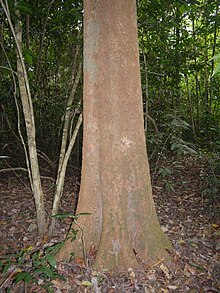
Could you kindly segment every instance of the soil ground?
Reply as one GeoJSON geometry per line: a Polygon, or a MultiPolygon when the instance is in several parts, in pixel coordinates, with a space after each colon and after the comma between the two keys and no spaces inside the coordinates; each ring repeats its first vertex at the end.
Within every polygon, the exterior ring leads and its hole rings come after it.
{"type": "MultiPolygon", "coordinates": [[[[17,173],[2,173],[0,180],[0,256],[3,260],[1,264],[9,263],[7,273],[3,271],[4,265],[0,270],[0,292],[53,292],[80,292],[111,293],[118,292],[163,293],[176,292],[203,293],[220,292],[220,224],[217,203],[217,199],[213,200],[208,194],[212,194],[209,189],[207,177],[208,176],[206,161],[198,157],[187,156],[180,158],[173,158],[159,163],[156,173],[152,167],[153,194],[159,219],[163,230],[173,244],[173,249],[170,253],[174,264],[171,268],[160,260],[152,266],[141,265],[139,270],[131,269],[127,272],[120,272],[112,274],[108,272],[98,272],[78,260],[77,262],[61,263],[56,267],[57,272],[66,279],[55,278],[52,282],[47,266],[42,274],[38,271],[38,279],[34,282],[25,283],[21,281],[16,284],[13,280],[22,272],[33,272],[33,255],[39,251],[39,258],[43,259],[45,249],[64,240],[71,222],[69,218],[58,221],[55,235],[50,239],[46,236],[40,238],[37,234],[35,216],[34,201],[30,191],[27,178],[17,173]],[[20,256],[14,256],[10,254],[20,252],[20,256]],[[48,274],[48,278],[42,277],[48,274]]],[[[80,182],[74,171],[70,170],[67,176],[60,210],[61,214],[67,212],[73,213],[76,205],[80,182]]],[[[53,190],[53,181],[49,178],[42,179],[46,202],[46,208],[49,217],[52,204],[53,190]]]]}

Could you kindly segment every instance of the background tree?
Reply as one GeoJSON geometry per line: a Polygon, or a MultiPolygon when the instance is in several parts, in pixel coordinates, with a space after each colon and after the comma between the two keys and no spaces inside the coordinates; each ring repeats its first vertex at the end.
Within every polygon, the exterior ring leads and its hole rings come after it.
{"type": "MultiPolygon", "coordinates": [[[[43,192],[41,184],[38,161],[36,143],[36,132],[35,123],[32,100],[28,78],[26,68],[23,57],[22,46],[22,29],[20,23],[20,14],[17,8],[17,3],[15,0],[15,17],[16,15],[15,27],[13,26],[9,9],[7,1],[5,5],[1,0],[1,4],[7,17],[8,22],[14,38],[16,50],[17,60],[17,75],[24,117],[26,129],[27,139],[27,143],[28,147],[26,148],[22,135],[20,135],[21,140],[23,144],[25,153],[31,187],[35,201],[38,228],[40,235],[44,232],[46,228],[46,216],[45,212],[43,192]]],[[[11,69],[12,73],[14,71],[11,69]]]]}
{"type": "MultiPolygon", "coordinates": [[[[34,196],[37,216],[37,221],[39,232],[41,233],[45,232],[46,226],[46,218],[45,205],[40,175],[38,161],[36,137],[35,119],[38,123],[38,116],[33,109],[33,105],[36,100],[38,95],[41,96],[43,90],[47,90],[45,85],[42,90],[39,86],[39,90],[35,87],[35,96],[33,99],[30,91],[34,92],[34,88],[29,86],[34,77],[35,85],[41,85],[40,81],[45,82],[45,77],[41,80],[42,72],[42,59],[44,52],[46,26],[47,26],[52,6],[54,1],[51,2],[47,10],[46,17],[42,33],[42,38],[40,38],[39,51],[36,62],[36,72],[32,61],[30,35],[30,10],[28,6],[24,6],[20,3],[16,2],[14,3],[6,1],[1,1],[1,5],[6,15],[8,24],[12,34],[17,56],[17,66],[16,66],[19,91],[24,117],[26,134],[27,134],[27,147],[24,137],[23,132],[25,132],[20,126],[22,124],[17,95],[17,83],[12,65],[6,51],[4,51],[9,71],[13,77],[14,96],[18,120],[18,129],[19,137],[15,134],[16,139],[23,146],[25,155],[26,163],[30,181],[31,188],[34,196]],[[22,19],[26,25],[26,37],[24,43],[22,38],[22,19]],[[21,19],[20,12],[25,12],[25,17],[21,19]],[[35,75],[30,75],[34,71],[35,75]],[[15,24],[12,23],[14,19],[15,24]]],[[[63,129],[61,148],[57,174],[56,186],[54,194],[54,201],[52,214],[57,213],[62,195],[64,181],[67,165],[81,122],[81,115],[79,118],[75,130],[73,126],[75,114],[71,113],[71,109],[75,107],[73,105],[76,89],[79,83],[81,75],[80,46],[78,46],[75,51],[73,65],[71,69],[71,80],[70,85],[71,87],[70,96],[67,103],[63,129]]],[[[47,155],[40,151],[41,157],[52,165],[47,155]]],[[[80,23],[76,20],[78,28],[78,35],[80,35],[80,23]]],[[[51,234],[55,223],[53,218],[51,225],[51,234]]],[[[62,3],[59,4],[58,11],[62,10],[62,3]]],[[[79,104],[77,108],[79,112],[80,103],[74,101],[79,104]]],[[[57,71],[55,77],[59,75],[59,71],[57,71]]],[[[73,3],[73,8],[76,8],[73,3]]],[[[34,110],[37,110],[36,105],[34,110]]],[[[26,170],[22,168],[20,170],[26,170]]]]}

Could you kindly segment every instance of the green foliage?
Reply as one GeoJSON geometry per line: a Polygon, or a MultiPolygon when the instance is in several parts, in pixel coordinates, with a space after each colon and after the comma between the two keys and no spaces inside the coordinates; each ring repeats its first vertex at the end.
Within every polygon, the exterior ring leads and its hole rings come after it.
{"type": "MultiPolygon", "coordinates": [[[[195,152],[194,144],[199,147],[211,147],[211,143],[220,137],[220,101],[219,97],[220,87],[219,62],[219,54],[216,54],[220,45],[219,32],[219,7],[216,1],[169,1],[161,0],[156,1],[140,0],[138,4],[138,18],[141,70],[144,101],[144,108],[148,107],[149,114],[157,123],[160,133],[155,135],[151,128],[147,136],[149,152],[154,150],[182,154],[195,152]],[[168,116],[172,111],[179,114],[177,119],[168,116]],[[172,127],[180,130],[170,135],[170,131],[172,127]],[[188,89],[185,80],[186,75],[188,80],[188,89]],[[168,135],[170,140],[165,142],[168,135]]],[[[61,135],[61,126],[65,112],[66,101],[71,91],[78,64],[82,57],[82,22],[83,12],[82,1],[72,0],[49,2],[45,0],[23,1],[18,1],[18,8],[20,12],[23,31],[23,53],[27,68],[31,91],[33,100],[37,132],[37,144],[45,154],[50,156],[53,161],[57,160],[61,135]]],[[[0,112],[2,124],[0,135],[2,139],[1,149],[5,146],[5,152],[17,154],[12,132],[17,130],[16,109],[13,97],[14,87],[11,72],[4,67],[9,67],[8,60],[14,72],[16,69],[16,52],[12,36],[2,9],[0,9],[3,30],[3,50],[0,55],[1,65],[5,68],[0,68],[0,80],[1,92],[0,103],[4,106],[4,110],[0,112]]],[[[71,112],[72,116],[82,96],[82,81],[80,81],[71,112]]],[[[8,1],[13,21],[16,16],[14,1],[8,1]]],[[[24,134],[24,123],[22,119],[21,127],[24,134]]],[[[21,107],[18,94],[18,103],[21,107]]]]}
{"type": "MultiPolygon", "coordinates": [[[[77,222],[78,218],[82,216],[86,216],[91,215],[91,213],[81,212],[83,213],[74,214],[70,213],[66,213],[54,215],[52,217],[58,218],[62,220],[68,218],[70,218],[75,224],[78,228],[78,229],[73,228],[71,224],[70,229],[71,230],[69,230],[66,238],[67,240],[71,239],[71,242],[75,241],[77,237],[78,232],[80,231],[82,236],[83,232],[83,231],[79,224],[77,222]]],[[[70,261],[74,258],[75,255],[73,251],[71,254],[70,261]]],[[[84,245],[83,242],[82,245],[84,245]]],[[[86,259],[86,256],[85,257],[86,259]]]]}
{"type": "Polygon", "coordinates": [[[219,145],[218,152],[214,152],[209,154],[207,158],[207,163],[205,171],[204,181],[204,189],[202,192],[202,197],[207,200],[207,206],[211,208],[211,212],[214,213],[219,213],[218,207],[220,190],[220,151],[219,153],[220,147],[220,142],[219,145]]]}
{"type": "MultiPolygon", "coordinates": [[[[66,279],[57,272],[57,262],[55,257],[58,251],[64,244],[64,242],[61,242],[48,247],[43,250],[32,251],[32,247],[30,246],[27,247],[14,254],[8,255],[0,260],[0,273],[7,278],[10,273],[13,273],[12,280],[12,285],[20,282],[29,283],[31,282],[36,284],[43,288],[49,292],[54,292],[52,286],[51,288],[52,282],[51,281],[55,279],[66,279]],[[38,284],[40,279],[40,285],[38,284]]],[[[77,221],[79,217],[92,214],[90,213],[79,213],[75,215],[71,213],[64,213],[52,216],[62,220],[68,218],[72,219],[79,228],[79,229],[70,228],[70,233],[68,233],[67,239],[76,240],[76,235],[80,229],[82,234],[83,232],[81,228],[76,221],[77,221]]],[[[70,262],[74,256],[74,253],[71,253],[70,262]]],[[[7,290],[11,290],[8,287],[7,290]]]]}
{"type": "Polygon", "coordinates": [[[214,76],[219,73],[220,73],[220,54],[218,54],[214,56],[211,60],[217,61],[216,62],[216,63],[212,76],[214,76]]]}
{"type": "Polygon", "coordinates": [[[164,188],[165,192],[170,193],[175,191],[174,185],[172,181],[172,180],[169,179],[172,174],[172,170],[168,168],[164,167],[161,167],[158,171],[159,176],[162,178],[164,184],[164,188]]]}
{"type": "MultiPolygon", "coordinates": [[[[55,279],[64,279],[64,277],[57,272],[57,262],[55,257],[58,251],[64,244],[64,242],[60,242],[46,248],[42,250],[32,251],[32,247],[30,246],[27,247],[14,254],[8,255],[0,260],[0,272],[7,278],[13,272],[12,281],[12,285],[21,282],[29,283],[31,282],[36,284],[43,288],[49,292],[53,292],[52,283],[51,281],[55,279]]],[[[83,235],[82,229],[77,222],[78,218],[82,216],[86,216],[92,213],[79,213],[75,215],[71,213],[56,214],[52,217],[58,218],[62,220],[68,218],[72,219],[72,221],[80,228],[78,229],[70,228],[70,233],[68,233],[67,239],[75,240],[79,229],[83,235]]],[[[74,253],[71,253],[70,262],[74,256],[74,253]]],[[[8,287],[7,290],[11,290],[8,287]]]]}
{"type": "Polygon", "coordinates": [[[167,168],[163,167],[159,169],[158,174],[164,179],[173,173],[172,172],[169,168],[167,168]]]}
{"type": "MultiPolygon", "coordinates": [[[[35,0],[31,1],[18,1],[16,8],[14,1],[8,1],[10,11],[12,19],[16,20],[15,10],[19,9],[21,17],[21,23],[23,31],[23,43],[22,50],[28,74],[29,82],[33,101],[37,134],[37,143],[41,151],[48,155],[54,161],[58,157],[60,134],[62,119],[65,112],[66,102],[72,88],[77,71],[77,68],[82,58],[82,1],[71,1],[73,0],[49,2],[44,0],[38,1],[35,0]]],[[[17,113],[13,95],[16,85],[18,105],[21,110],[21,105],[19,97],[18,85],[13,83],[12,75],[10,71],[5,69],[11,67],[16,73],[16,52],[12,35],[9,28],[8,23],[3,13],[0,24],[4,27],[3,38],[0,40],[4,47],[4,51],[1,51],[0,55],[1,65],[5,67],[0,69],[0,83],[1,89],[0,106],[4,105],[4,111],[0,111],[2,124],[0,136],[2,137],[0,145],[1,150],[5,145],[9,152],[16,153],[15,144],[11,143],[14,139],[11,129],[16,133],[17,127],[17,113]],[[2,119],[3,115],[8,119],[2,119]]],[[[82,83],[80,82],[77,91],[73,111],[78,107],[78,102],[82,95],[82,83]]],[[[25,127],[23,119],[20,121],[22,133],[25,133],[25,127]]],[[[72,120],[73,128],[75,123],[74,116],[72,120]]]]}
{"type": "Polygon", "coordinates": [[[55,255],[60,247],[64,245],[64,243],[58,243],[54,245],[46,248],[42,251],[38,251],[32,252],[32,247],[28,247],[23,249],[17,253],[8,255],[4,258],[0,260],[0,267],[3,276],[8,277],[6,276],[13,272],[12,281],[12,285],[21,282],[30,283],[30,282],[38,284],[39,286],[47,290],[47,292],[53,292],[52,285],[51,281],[55,279],[64,279],[64,277],[57,273],[56,267],[57,263],[56,262],[55,255]],[[39,280],[41,280],[40,285],[39,284],[39,280]]]}
{"type": "Polygon", "coordinates": [[[192,154],[192,155],[197,153],[195,149],[194,150],[194,145],[192,143],[184,141],[184,140],[179,138],[175,136],[172,136],[171,141],[171,150],[177,154],[178,155],[183,155],[192,154]]]}
{"type": "MultiPolygon", "coordinates": [[[[195,149],[193,145],[188,145],[188,143],[193,143],[200,147],[205,147],[214,140],[214,137],[220,137],[219,126],[220,101],[219,97],[220,87],[219,64],[219,55],[213,56],[220,46],[219,32],[218,28],[219,24],[219,6],[216,1],[208,2],[200,1],[188,3],[177,1],[144,1],[139,1],[138,10],[140,52],[142,84],[144,99],[144,108],[148,104],[148,111],[151,117],[156,121],[158,128],[163,124],[167,125],[166,116],[170,114],[172,110],[176,111],[179,117],[190,126],[176,136],[183,141],[178,141],[173,146],[173,150],[179,153],[194,152],[195,149]],[[185,80],[186,76],[188,80],[188,88],[185,80]],[[213,62],[208,62],[213,57],[213,62]],[[213,73],[215,78],[211,78],[213,73]]],[[[164,139],[167,135],[167,131],[159,129],[165,137],[155,137],[149,129],[147,137],[154,146],[160,145],[164,143],[164,139]]],[[[170,148],[169,144],[165,144],[163,149],[170,148]]]]}
{"type": "Polygon", "coordinates": [[[91,215],[91,213],[80,213],[76,214],[70,213],[64,213],[60,214],[57,214],[52,216],[52,217],[62,219],[62,220],[68,218],[70,218],[74,220],[79,220],[77,219],[81,216],[87,215],[91,215]]]}
{"type": "Polygon", "coordinates": [[[191,128],[189,124],[185,121],[175,114],[168,114],[163,118],[165,122],[160,126],[161,130],[159,133],[155,134],[153,133],[149,135],[147,140],[149,148],[149,152],[152,152],[154,147],[157,146],[157,153],[161,156],[168,155],[166,154],[183,155],[191,154],[193,155],[197,153],[195,149],[196,148],[193,143],[185,141],[182,137],[186,134],[184,133],[189,133],[191,128]]]}

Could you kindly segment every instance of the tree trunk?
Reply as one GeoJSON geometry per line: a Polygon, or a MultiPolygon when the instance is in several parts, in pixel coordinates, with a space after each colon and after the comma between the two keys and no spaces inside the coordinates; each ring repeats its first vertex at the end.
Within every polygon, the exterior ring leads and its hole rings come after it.
{"type": "MultiPolygon", "coordinates": [[[[56,215],[58,213],[60,201],[62,197],[65,178],[67,166],[72,150],[73,146],[74,146],[77,135],[79,131],[79,129],[82,123],[82,114],[80,114],[76,125],[69,143],[67,150],[65,150],[65,153],[62,162],[61,168],[58,175],[56,183],[54,198],[52,210],[52,215],[56,215]]],[[[52,236],[54,228],[55,228],[55,222],[56,218],[53,217],[50,225],[49,232],[50,236],[52,236]]]]}
{"type": "MultiPolygon", "coordinates": [[[[216,48],[217,37],[218,23],[217,19],[216,19],[214,24],[213,41],[212,56],[211,65],[210,82],[210,103],[209,107],[210,109],[210,113],[212,113],[212,109],[213,95],[213,75],[212,77],[214,70],[214,62],[213,58],[215,54],[216,48]]],[[[218,2],[216,6],[216,11],[215,13],[216,17],[218,16],[219,4],[218,2]]]]}
{"type": "Polygon", "coordinates": [[[196,141],[196,135],[194,119],[193,112],[193,105],[191,95],[188,76],[189,75],[185,74],[185,80],[186,84],[187,96],[189,112],[189,117],[191,122],[192,130],[193,140],[196,141]]]}
{"type": "Polygon", "coordinates": [[[76,241],[67,240],[65,245],[58,254],[58,260],[64,260],[69,258],[72,251],[78,256],[83,256],[83,247],[87,252],[92,244],[98,248],[95,266],[106,268],[110,270],[125,269],[139,265],[134,250],[140,259],[144,259],[148,261],[154,261],[159,258],[168,258],[165,248],[170,246],[160,227],[156,214],[152,196],[148,162],[146,150],[142,104],[136,16],[136,0],[119,0],[106,1],[84,0],[84,120],[82,178],[77,213],[86,212],[93,214],[79,217],[78,223],[83,231],[84,242],[79,236],[76,241]]]}
{"type": "Polygon", "coordinates": [[[9,12],[6,7],[2,1],[0,1],[3,8],[8,19],[9,24],[16,44],[17,54],[17,73],[22,104],[25,123],[27,135],[30,166],[30,181],[35,201],[36,210],[37,216],[37,222],[39,233],[43,233],[43,232],[46,227],[46,217],[44,204],[44,200],[39,170],[37,154],[36,146],[35,131],[35,125],[33,108],[30,91],[28,79],[23,57],[22,52],[22,29],[19,20],[19,12],[20,11],[16,10],[16,14],[18,18],[15,25],[15,28],[13,27],[9,12]]]}

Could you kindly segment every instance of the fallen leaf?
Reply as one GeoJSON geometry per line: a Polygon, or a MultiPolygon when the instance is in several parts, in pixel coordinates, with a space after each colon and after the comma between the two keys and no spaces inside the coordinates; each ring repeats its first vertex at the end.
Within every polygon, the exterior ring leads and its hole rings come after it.
{"type": "Polygon", "coordinates": [[[84,259],[80,258],[76,258],[75,261],[76,263],[82,267],[83,266],[85,266],[85,262],[84,259]]]}
{"type": "Polygon", "coordinates": [[[129,278],[132,285],[134,285],[135,275],[134,270],[131,268],[129,268],[128,271],[128,276],[129,274],[128,278],[129,278]]]}
{"type": "Polygon", "coordinates": [[[186,264],[184,268],[184,275],[188,276],[189,277],[191,275],[195,275],[196,274],[196,270],[188,264],[186,264]]]}
{"type": "Polygon", "coordinates": [[[165,275],[167,279],[170,279],[171,277],[169,271],[169,269],[162,263],[160,266],[160,268],[165,275]]]}
{"type": "Polygon", "coordinates": [[[168,287],[167,285],[168,289],[172,290],[176,290],[178,287],[174,285],[168,285],[168,287]]]}
{"type": "Polygon", "coordinates": [[[89,281],[82,281],[82,283],[81,284],[86,287],[92,287],[93,285],[94,284],[89,281]]]}
{"type": "MultiPolygon", "coordinates": [[[[28,252],[32,251],[33,247],[34,246],[29,245],[28,246],[24,248],[25,253],[26,252],[28,252]]],[[[28,239],[27,238],[27,240],[28,240],[28,239]]]]}
{"type": "Polygon", "coordinates": [[[95,258],[97,251],[97,250],[95,245],[91,245],[88,253],[88,257],[92,257],[95,258]]]}
{"type": "Polygon", "coordinates": [[[75,277],[74,282],[77,284],[75,285],[81,286],[82,284],[82,282],[76,278],[75,277]]]}
{"type": "Polygon", "coordinates": [[[8,223],[5,221],[0,221],[0,226],[6,225],[8,223]]]}
{"type": "Polygon", "coordinates": [[[165,232],[169,231],[169,227],[167,226],[161,226],[162,231],[165,232]]]}
{"type": "Polygon", "coordinates": [[[216,246],[215,247],[216,251],[220,251],[220,242],[217,242],[216,246]]]}

